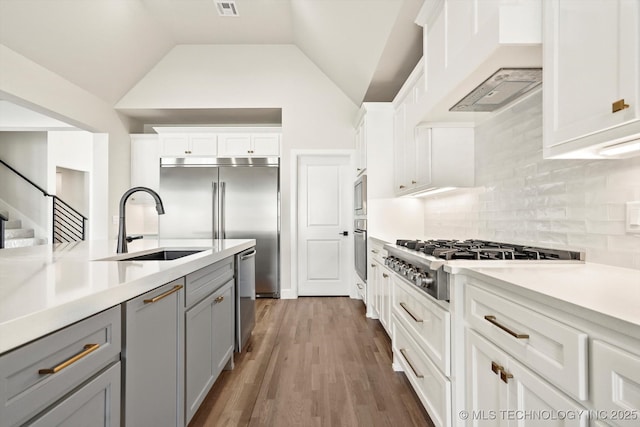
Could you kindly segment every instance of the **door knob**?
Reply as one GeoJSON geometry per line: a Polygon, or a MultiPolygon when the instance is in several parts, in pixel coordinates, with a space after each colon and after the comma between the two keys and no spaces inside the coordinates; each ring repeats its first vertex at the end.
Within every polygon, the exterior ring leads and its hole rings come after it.
{"type": "Polygon", "coordinates": [[[349,232],[348,234],[348,231],[342,231],[344,232],[340,232],[339,235],[346,236],[348,236],[349,232]]]}

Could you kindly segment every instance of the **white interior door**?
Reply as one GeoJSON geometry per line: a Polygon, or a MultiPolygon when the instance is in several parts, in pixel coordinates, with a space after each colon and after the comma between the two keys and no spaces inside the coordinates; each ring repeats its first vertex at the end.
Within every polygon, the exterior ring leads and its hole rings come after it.
{"type": "Polygon", "coordinates": [[[350,157],[346,155],[307,156],[302,155],[298,159],[298,295],[304,296],[317,295],[330,296],[349,295],[349,274],[353,266],[352,205],[353,182],[350,173],[350,157]],[[349,235],[344,235],[345,230],[349,235]]]}

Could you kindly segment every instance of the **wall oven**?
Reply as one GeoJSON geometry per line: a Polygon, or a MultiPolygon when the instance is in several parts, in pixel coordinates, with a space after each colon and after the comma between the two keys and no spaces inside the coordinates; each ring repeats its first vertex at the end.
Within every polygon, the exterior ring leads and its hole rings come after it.
{"type": "Polygon", "coordinates": [[[359,277],[366,283],[367,277],[367,247],[366,224],[366,219],[356,219],[354,222],[354,251],[355,269],[359,277]]]}
{"type": "Polygon", "coordinates": [[[366,216],[367,192],[367,175],[362,175],[355,181],[354,188],[354,214],[357,216],[366,216]]]}

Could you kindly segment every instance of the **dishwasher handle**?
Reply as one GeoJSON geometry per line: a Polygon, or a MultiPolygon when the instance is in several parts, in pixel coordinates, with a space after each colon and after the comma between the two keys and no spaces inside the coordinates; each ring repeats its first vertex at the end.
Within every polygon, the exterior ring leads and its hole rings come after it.
{"type": "Polygon", "coordinates": [[[244,261],[245,260],[253,257],[256,255],[256,251],[254,248],[252,251],[241,255],[240,260],[244,261]]]}

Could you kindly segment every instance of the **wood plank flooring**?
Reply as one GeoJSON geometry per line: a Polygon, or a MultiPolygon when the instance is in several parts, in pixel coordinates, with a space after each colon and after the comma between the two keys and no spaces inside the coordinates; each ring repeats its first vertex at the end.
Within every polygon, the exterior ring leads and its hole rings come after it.
{"type": "Polygon", "coordinates": [[[292,300],[258,299],[256,309],[256,326],[246,350],[241,354],[235,354],[235,369],[222,373],[191,423],[188,427],[239,426],[332,426],[434,426],[403,373],[395,373],[391,367],[391,343],[378,320],[365,319],[363,302],[344,297],[306,297],[292,300]]]}

